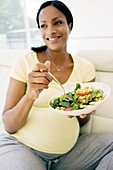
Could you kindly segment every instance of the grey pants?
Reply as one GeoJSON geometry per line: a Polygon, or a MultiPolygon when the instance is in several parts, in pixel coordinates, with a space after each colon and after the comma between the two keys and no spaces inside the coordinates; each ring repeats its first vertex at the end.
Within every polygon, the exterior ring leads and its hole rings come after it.
{"type": "Polygon", "coordinates": [[[68,153],[62,155],[52,154],[48,154],[37,151],[30,148],[24,145],[9,135],[5,134],[6,135],[0,135],[0,170],[52,170],[113,170],[113,134],[98,134],[88,135],[88,134],[80,136],[77,143],[76,144],[68,153]]]}

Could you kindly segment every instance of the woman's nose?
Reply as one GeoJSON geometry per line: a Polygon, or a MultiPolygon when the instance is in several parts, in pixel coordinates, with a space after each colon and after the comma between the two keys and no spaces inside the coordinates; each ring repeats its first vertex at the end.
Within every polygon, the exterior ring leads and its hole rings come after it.
{"type": "Polygon", "coordinates": [[[55,35],[56,33],[56,31],[54,27],[50,26],[48,28],[47,34],[50,35],[55,35]]]}

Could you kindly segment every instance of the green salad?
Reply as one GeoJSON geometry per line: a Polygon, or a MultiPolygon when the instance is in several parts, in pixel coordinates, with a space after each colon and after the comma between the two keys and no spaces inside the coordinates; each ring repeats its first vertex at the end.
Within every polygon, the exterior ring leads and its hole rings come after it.
{"type": "Polygon", "coordinates": [[[55,98],[50,101],[50,103],[49,103],[52,108],[59,110],[67,111],[76,110],[87,108],[91,106],[93,106],[99,101],[104,99],[105,97],[105,93],[100,89],[98,89],[94,87],[90,87],[86,86],[87,87],[82,87],[80,83],[76,83],[76,86],[74,90],[70,92],[67,92],[67,93],[55,98]]]}

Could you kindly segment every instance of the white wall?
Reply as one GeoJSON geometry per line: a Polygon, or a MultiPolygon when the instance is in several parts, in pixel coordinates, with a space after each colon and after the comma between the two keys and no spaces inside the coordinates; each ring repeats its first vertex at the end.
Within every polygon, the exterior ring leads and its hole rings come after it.
{"type": "Polygon", "coordinates": [[[74,27],[72,32],[70,36],[69,44],[68,49],[69,47],[69,50],[73,51],[83,48],[83,49],[90,48],[97,48],[112,49],[113,47],[113,0],[68,0],[63,0],[69,7],[71,10],[74,17],[74,27]]]}

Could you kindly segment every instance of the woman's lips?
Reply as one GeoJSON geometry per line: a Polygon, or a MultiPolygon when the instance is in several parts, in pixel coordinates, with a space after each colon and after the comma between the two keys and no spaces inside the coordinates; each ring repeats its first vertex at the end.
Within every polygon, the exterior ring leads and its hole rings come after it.
{"type": "Polygon", "coordinates": [[[54,41],[60,38],[62,36],[58,36],[56,37],[52,38],[54,37],[50,38],[45,38],[49,41],[54,41]]]}

